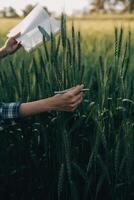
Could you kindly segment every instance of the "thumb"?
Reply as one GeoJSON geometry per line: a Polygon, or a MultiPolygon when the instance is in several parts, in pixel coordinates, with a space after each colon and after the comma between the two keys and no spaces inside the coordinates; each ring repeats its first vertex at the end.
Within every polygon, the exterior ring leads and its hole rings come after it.
{"type": "Polygon", "coordinates": [[[20,32],[18,33],[14,36],[11,38],[16,39],[21,36],[21,33],[20,32]]]}

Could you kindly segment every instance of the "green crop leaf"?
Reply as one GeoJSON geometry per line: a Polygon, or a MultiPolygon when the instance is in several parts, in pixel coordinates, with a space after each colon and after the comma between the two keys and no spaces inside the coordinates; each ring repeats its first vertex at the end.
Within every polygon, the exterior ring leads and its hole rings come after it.
{"type": "Polygon", "coordinates": [[[45,29],[40,26],[38,26],[39,31],[41,32],[43,36],[47,39],[47,41],[51,39],[51,38],[47,32],[46,33],[45,29]]]}

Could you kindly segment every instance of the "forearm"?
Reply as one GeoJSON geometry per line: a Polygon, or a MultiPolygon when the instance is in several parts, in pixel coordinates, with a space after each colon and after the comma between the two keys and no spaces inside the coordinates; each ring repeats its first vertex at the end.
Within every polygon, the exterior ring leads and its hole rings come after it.
{"type": "Polygon", "coordinates": [[[31,116],[45,112],[53,110],[57,109],[56,108],[56,106],[55,97],[52,97],[48,98],[32,102],[24,103],[21,104],[19,112],[20,113],[20,117],[26,117],[31,116]]]}
{"type": "Polygon", "coordinates": [[[79,86],[78,84],[78,86],[69,91],[64,94],[58,95],[44,99],[32,102],[26,103],[4,103],[0,102],[0,120],[14,119],[26,117],[31,116],[45,112],[54,110],[57,111],[62,111],[73,112],[78,106],[82,101],[83,97],[82,88],[83,90],[83,85],[79,86]]]}

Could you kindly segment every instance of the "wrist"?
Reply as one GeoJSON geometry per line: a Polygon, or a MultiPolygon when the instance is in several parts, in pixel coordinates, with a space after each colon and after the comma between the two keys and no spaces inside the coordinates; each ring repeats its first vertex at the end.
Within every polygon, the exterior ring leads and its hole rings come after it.
{"type": "Polygon", "coordinates": [[[56,111],[57,109],[57,101],[58,101],[56,96],[54,96],[44,99],[44,111],[56,111]]]}

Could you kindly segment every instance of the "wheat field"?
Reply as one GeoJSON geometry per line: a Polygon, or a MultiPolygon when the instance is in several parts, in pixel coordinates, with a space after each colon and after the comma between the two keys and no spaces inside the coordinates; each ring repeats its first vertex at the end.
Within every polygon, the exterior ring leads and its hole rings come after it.
{"type": "MultiPolygon", "coordinates": [[[[118,14],[111,14],[107,15],[103,14],[101,15],[92,15],[87,17],[81,18],[73,18],[68,20],[68,28],[70,28],[72,23],[72,21],[74,21],[76,30],[77,29],[79,29],[83,32],[82,33],[87,35],[90,34],[94,34],[98,33],[98,32],[103,34],[105,33],[109,35],[110,34],[113,32],[115,27],[118,26],[123,26],[124,28],[133,30],[134,28],[134,15],[132,14],[126,14],[122,15],[118,14]]],[[[0,18],[0,25],[1,23],[0,31],[0,35],[5,36],[7,32],[22,20],[21,18],[19,19],[17,18],[13,19],[8,18],[6,19],[0,18]]]]}
{"type": "MultiPolygon", "coordinates": [[[[134,40],[133,15],[120,16],[101,16],[101,19],[93,16],[88,19],[78,19],[73,22],[70,20],[66,22],[66,17],[62,15],[61,26],[61,34],[56,37],[51,36],[51,41],[48,43],[44,42],[37,50],[29,54],[22,49],[15,54],[0,61],[0,95],[1,101],[8,102],[15,101],[26,102],[47,97],[53,95],[55,90],[60,90],[68,88],[81,83],[85,84],[85,88],[89,88],[89,92],[85,93],[83,102],[74,113],[50,112],[21,120],[7,121],[2,123],[0,129],[0,196],[1,200],[7,199],[14,200],[90,200],[134,200],[134,194],[133,190],[134,178],[134,85],[134,40]]],[[[0,41],[1,45],[4,43],[6,32],[19,21],[16,19],[1,19],[0,22],[4,24],[0,29],[1,36],[0,41]]]]}

